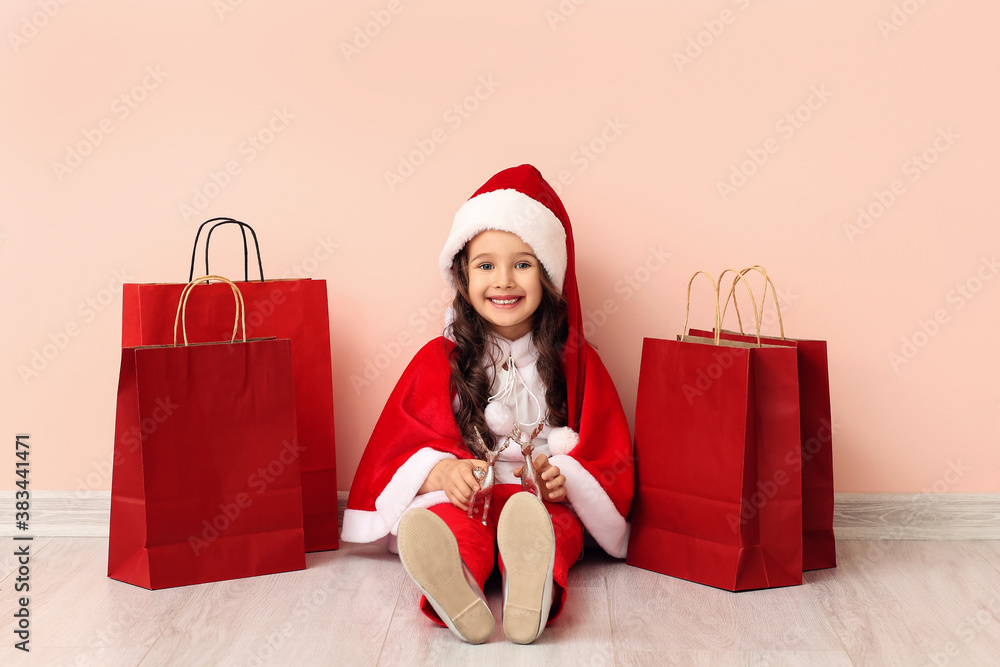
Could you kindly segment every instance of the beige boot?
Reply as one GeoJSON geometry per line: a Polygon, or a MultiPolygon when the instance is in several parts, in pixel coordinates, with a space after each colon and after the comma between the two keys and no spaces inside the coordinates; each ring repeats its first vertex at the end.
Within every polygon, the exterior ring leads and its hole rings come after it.
{"type": "Polygon", "coordinates": [[[503,628],[506,635],[513,643],[530,644],[542,634],[548,619],[553,597],[553,576],[555,545],[554,532],[549,514],[543,503],[531,493],[523,492],[512,495],[505,505],[498,522],[497,541],[504,567],[503,590],[503,628]]]}
{"type": "Polygon", "coordinates": [[[455,537],[444,521],[434,513],[424,508],[415,508],[405,513],[399,524],[397,545],[400,557],[406,570],[441,619],[454,634],[468,643],[479,644],[489,638],[495,628],[495,621],[479,586],[462,561],[455,537]]]}

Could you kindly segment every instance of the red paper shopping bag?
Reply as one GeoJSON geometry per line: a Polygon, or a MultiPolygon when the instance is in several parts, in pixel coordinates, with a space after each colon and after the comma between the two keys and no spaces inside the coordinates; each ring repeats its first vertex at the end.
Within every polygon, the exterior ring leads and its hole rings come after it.
{"type": "Polygon", "coordinates": [[[704,338],[687,337],[676,341],[644,338],[635,419],[635,444],[637,481],[627,562],[632,565],[729,590],[740,590],[801,584],[802,575],[801,480],[797,460],[800,452],[796,350],[778,346],[761,346],[704,338]]]}
{"type": "MultiPolygon", "coordinates": [[[[248,335],[252,337],[274,337],[291,340],[304,519],[306,551],[315,551],[339,548],[337,485],[329,315],[326,281],[308,279],[264,280],[256,232],[246,224],[225,217],[204,222],[198,231],[213,222],[206,235],[205,262],[208,274],[208,242],[218,225],[236,224],[244,235],[244,262],[247,269],[248,256],[245,232],[250,230],[257,250],[257,264],[261,280],[237,282],[245,300],[248,335]]],[[[174,309],[185,284],[126,284],[123,289],[123,347],[167,344],[171,342],[174,309]]],[[[198,299],[191,302],[188,309],[188,334],[194,342],[228,339],[227,325],[211,314],[229,307],[230,291],[224,283],[199,287],[198,299]]],[[[192,276],[196,257],[192,254],[191,271],[192,276]]]]}
{"type": "MultiPolygon", "coordinates": [[[[764,276],[765,283],[756,319],[760,322],[769,285],[780,328],[780,337],[760,336],[760,341],[767,344],[792,347],[796,349],[798,367],[800,420],[803,531],[803,570],[809,570],[836,567],[836,546],[833,526],[834,504],[834,490],[832,440],[833,432],[827,349],[827,341],[785,338],[784,328],[773,282],[762,267],[753,267],[740,273],[756,270],[764,276]]],[[[741,319],[741,332],[721,330],[721,338],[754,343],[758,336],[743,333],[741,319]]],[[[712,331],[689,329],[689,335],[710,337],[714,335],[712,331]]],[[[728,295],[735,300],[736,279],[728,295]]],[[[725,306],[719,317],[725,317],[725,306]]]]}
{"type": "MultiPolygon", "coordinates": [[[[291,350],[289,340],[249,339],[232,342],[123,348],[118,397],[113,468],[108,577],[151,589],[155,589],[303,569],[305,565],[291,350]]],[[[210,290],[203,285],[193,290],[195,302],[210,290]]],[[[230,308],[235,294],[231,283],[221,285],[229,292],[230,308]]],[[[191,324],[191,308],[184,318],[191,324]]]]}

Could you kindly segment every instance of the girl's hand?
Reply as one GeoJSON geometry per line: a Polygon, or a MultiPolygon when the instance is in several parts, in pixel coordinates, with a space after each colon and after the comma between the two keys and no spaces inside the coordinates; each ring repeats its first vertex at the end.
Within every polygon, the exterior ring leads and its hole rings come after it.
{"type": "MultiPolygon", "coordinates": [[[[561,474],[559,468],[551,464],[546,455],[540,454],[534,461],[534,466],[538,475],[540,492],[544,501],[551,502],[562,502],[566,499],[565,476],[561,474]]],[[[520,477],[524,466],[523,465],[514,470],[514,475],[520,477]]]]}
{"type": "Polygon", "coordinates": [[[419,490],[420,494],[443,489],[453,505],[464,511],[468,511],[468,504],[471,500],[474,493],[480,489],[479,484],[473,473],[474,468],[487,468],[486,462],[478,459],[445,459],[436,464],[419,490]]]}

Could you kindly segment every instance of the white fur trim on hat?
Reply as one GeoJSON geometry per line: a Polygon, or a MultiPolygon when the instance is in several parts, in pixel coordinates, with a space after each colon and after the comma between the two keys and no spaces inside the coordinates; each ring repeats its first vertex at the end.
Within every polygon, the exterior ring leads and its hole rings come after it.
{"type": "Polygon", "coordinates": [[[567,454],[571,452],[579,442],[579,434],[568,427],[560,427],[551,430],[548,436],[547,443],[552,455],[567,454]]]}
{"type": "Polygon", "coordinates": [[[501,189],[483,193],[466,201],[456,214],[451,231],[439,259],[440,270],[446,283],[455,289],[451,273],[451,267],[455,257],[469,241],[481,232],[487,230],[498,230],[516,234],[531,247],[557,289],[561,291],[564,283],[567,264],[566,234],[562,224],[555,214],[540,202],[514,189],[501,189]]]}

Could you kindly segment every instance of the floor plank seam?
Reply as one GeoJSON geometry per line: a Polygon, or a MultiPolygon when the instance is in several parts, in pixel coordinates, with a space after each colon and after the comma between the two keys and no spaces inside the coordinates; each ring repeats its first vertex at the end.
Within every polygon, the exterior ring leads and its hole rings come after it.
{"type": "Polygon", "coordinates": [[[976,551],[979,556],[994,570],[1000,573],[1000,560],[994,559],[992,560],[980,551],[977,549],[976,551]]]}
{"type": "Polygon", "coordinates": [[[156,642],[155,642],[149,646],[146,651],[136,664],[136,667],[142,667],[142,663],[148,658],[154,647],[156,642]]]}
{"type": "Polygon", "coordinates": [[[832,636],[836,637],[840,650],[847,658],[853,667],[855,663],[844,641],[843,637],[839,634],[831,621],[826,608],[820,599],[813,585],[809,585],[809,591],[815,600],[821,611],[823,620],[827,624],[827,628],[832,636]]]}
{"type": "MultiPolygon", "coordinates": [[[[142,664],[153,650],[158,642],[162,639],[164,634],[171,626],[173,622],[181,612],[187,604],[191,602],[195,596],[195,590],[191,590],[188,594],[188,597],[181,603],[177,605],[175,612],[162,626],[155,638],[146,651],[143,656],[136,665],[136,667],[141,667],[142,664]]],[[[215,585],[213,584],[201,584],[204,585],[215,585]]],[[[124,585],[132,585],[130,584],[123,584],[124,585]]]]}
{"type": "MultiPolygon", "coordinates": [[[[392,610],[389,616],[389,620],[373,667],[377,667],[381,662],[381,657],[384,651],[389,638],[389,634],[393,626],[396,613],[399,607],[399,603],[406,580],[401,578],[396,597],[394,601],[392,610]]],[[[399,567],[402,567],[401,562],[399,567]]]]}
{"type": "Polygon", "coordinates": [[[602,567],[602,579],[604,587],[607,607],[608,607],[608,619],[610,635],[611,647],[612,665],[618,666],[619,660],[617,646],[615,640],[614,622],[612,609],[612,603],[608,581],[608,568],[605,562],[602,567]]]}

